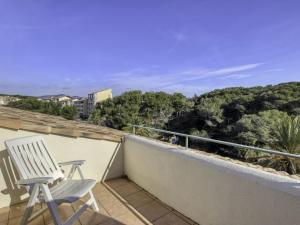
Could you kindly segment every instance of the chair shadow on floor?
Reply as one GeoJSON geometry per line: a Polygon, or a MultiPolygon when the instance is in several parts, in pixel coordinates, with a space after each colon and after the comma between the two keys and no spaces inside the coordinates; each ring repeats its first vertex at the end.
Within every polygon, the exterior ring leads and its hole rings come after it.
{"type": "Polygon", "coordinates": [[[19,178],[18,173],[12,162],[6,149],[2,149],[0,152],[0,168],[2,176],[2,178],[0,178],[4,180],[6,186],[4,189],[0,190],[2,194],[7,195],[9,195],[10,199],[10,205],[13,205],[21,202],[28,198],[27,190],[23,187],[19,187],[16,183],[19,178]]]}
{"type": "MultiPolygon", "coordinates": [[[[2,194],[7,196],[8,199],[10,199],[10,215],[8,219],[8,224],[17,224],[20,222],[25,210],[28,198],[28,193],[26,188],[18,186],[16,183],[19,178],[18,173],[12,162],[10,157],[6,149],[2,149],[0,152],[0,169],[1,173],[0,177],[3,181],[2,184],[5,184],[0,190],[2,194]]],[[[108,224],[114,225],[112,224],[120,225],[125,224],[106,214],[102,212],[95,212],[91,209],[89,209],[73,224],[77,225],[108,224]]],[[[76,204],[82,204],[80,200],[73,205],[65,204],[59,206],[60,216],[63,222],[72,214],[76,211],[76,204]]],[[[43,213],[38,215],[30,224],[42,225],[49,224],[53,223],[53,222],[48,210],[43,213]]],[[[115,153],[110,163],[107,170],[112,167],[114,157],[118,158],[118,154],[120,146],[118,145],[115,150],[115,153]]],[[[38,211],[39,207],[45,208],[47,206],[44,204],[38,207],[39,203],[35,208],[34,211],[38,211]]],[[[108,170],[106,175],[110,174],[108,170]]]]}

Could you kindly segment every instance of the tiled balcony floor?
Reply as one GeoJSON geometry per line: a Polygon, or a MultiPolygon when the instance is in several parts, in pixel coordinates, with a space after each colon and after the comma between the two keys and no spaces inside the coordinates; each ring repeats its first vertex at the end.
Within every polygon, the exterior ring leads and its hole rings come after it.
{"type": "MultiPolygon", "coordinates": [[[[85,213],[81,215],[80,220],[75,223],[75,225],[95,225],[99,224],[108,225],[119,225],[123,224],[130,225],[148,224],[163,225],[182,225],[197,224],[163,203],[158,199],[147,192],[132,182],[126,179],[116,179],[103,183],[98,183],[94,188],[93,192],[100,208],[100,212],[96,213],[89,209],[85,213]]],[[[20,204],[9,207],[0,209],[0,225],[10,225],[19,224],[21,218],[25,208],[25,204],[20,204]]],[[[71,215],[82,202],[79,201],[71,206],[67,204],[64,204],[59,207],[60,215],[63,221],[71,215]]],[[[47,225],[53,224],[53,222],[48,211],[47,211],[31,222],[30,225],[47,225]]],[[[35,208],[43,207],[39,205],[35,208]]]]}

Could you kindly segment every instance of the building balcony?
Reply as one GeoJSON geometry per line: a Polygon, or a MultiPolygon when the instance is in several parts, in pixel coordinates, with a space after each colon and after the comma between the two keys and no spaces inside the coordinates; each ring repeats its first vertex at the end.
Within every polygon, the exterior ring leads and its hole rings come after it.
{"type": "MultiPolygon", "coordinates": [[[[0,107],[0,202],[0,225],[18,224],[24,210],[28,196],[25,190],[15,185],[16,177],[15,171],[4,146],[4,140],[31,135],[42,134],[47,142],[50,149],[57,161],[65,161],[83,159],[87,161],[82,169],[87,178],[97,179],[98,183],[93,190],[101,212],[94,212],[90,209],[85,212],[75,224],[167,224],[235,225],[291,225],[300,224],[300,182],[299,177],[227,158],[180,147],[102,127],[67,120],[57,117],[2,107],[0,107]]],[[[79,201],[71,206],[62,204],[59,208],[61,218],[66,219],[83,203],[79,201]]],[[[29,224],[49,224],[54,223],[47,211],[34,220],[29,224]]],[[[42,204],[38,204],[35,209],[46,207],[42,204]]]]}
{"type": "MultiPolygon", "coordinates": [[[[93,190],[96,199],[100,210],[97,213],[90,209],[81,215],[79,220],[74,224],[78,225],[105,224],[115,225],[128,224],[132,225],[155,224],[175,224],[181,225],[198,224],[193,221],[159,200],[154,196],[139,186],[125,178],[119,178],[97,184],[93,190]]],[[[0,224],[8,224],[10,225],[19,224],[26,207],[26,202],[22,203],[16,204],[10,207],[5,207],[0,209],[0,224]]],[[[63,221],[72,215],[80,205],[84,203],[85,199],[82,199],[71,206],[67,204],[63,204],[59,206],[59,213],[63,221]]],[[[49,212],[45,212],[29,223],[29,224],[42,225],[54,224],[49,212]]],[[[44,207],[44,205],[40,204],[35,206],[35,211],[44,207]]]]}

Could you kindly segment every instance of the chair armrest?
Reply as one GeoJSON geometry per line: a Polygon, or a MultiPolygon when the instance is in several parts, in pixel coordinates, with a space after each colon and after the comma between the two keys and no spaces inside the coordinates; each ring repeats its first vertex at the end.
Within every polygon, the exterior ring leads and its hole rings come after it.
{"type": "Polygon", "coordinates": [[[25,179],[21,179],[17,181],[17,185],[29,185],[38,183],[43,184],[47,184],[53,182],[53,177],[39,177],[37,178],[25,179]]]}
{"type": "Polygon", "coordinates": [[[66,162],[58,163],[60,167],[61,166],[74,165],[79,165],[80,166],[84,164],[85,162],[85,160],[75,160],[66,162]]]}

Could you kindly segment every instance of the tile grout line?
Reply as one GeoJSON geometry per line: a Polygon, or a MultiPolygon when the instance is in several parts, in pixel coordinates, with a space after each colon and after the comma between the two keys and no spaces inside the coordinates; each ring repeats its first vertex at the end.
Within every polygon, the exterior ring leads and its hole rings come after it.
{"type": "Polygon", "coordinates": [[[11,211],[11,207],[9,205],[9,211],[7,217],[7,225],[9,225],[9,218],[11,211]]]}
{"type": "MultiPolygon", "coordinates": [[[[187,223],[187,222],[174,213],[175,209],[169,206],[162,202],[156,197],[149,194],[148,193],[145,189],[141,188],[140,190],[123,197],[118,194],[114,189],[107,184],[103,182],[103,183],[121,202],[136,214],[136,213],[144,219],[146,220],[147,224],[151,224],[161,218],[173,212],[177,217],[187,223]],[[128,197],[138,193],[142,191],[144,191],[146,195],[150,197],[153,201],[152,201],[146,203],[136,208],[139,208],[145,206],[154,202],[158,203],[160,206],[168,210],[169,211],[152,221],[150,221],[146,218],[140,213],[134,207],[130,205],[125,198],[126,197],[128,197]]],[[[190,224],[189,222],[188,224],[190,224]]]]}
{"type": "MultiPolygon", "coordinates": [[[[129,183],[130,183],[128,179],[126,182],[127,183],[123,183],[119,185],[118,185],[115,187],[113,188],[116,188],[127,185],[129,183]]],[[[108,181],[109,182],[110,182],[114,180],[113,178],[113,180],[109,181],[111,180],[106,181],[102,181],[99,183],[105,183],[109,185],[108,181]]],[[[124,179],[126,178],[122,178],[120,179],[124,179]]]]}
{"type": "Polygon", "coordinates": [[[160,219],[168,215],[174,211],[175,210],[172,210],[170,211],[165,214],[164,214],[157,218],[152,221],[151,222],[151,223],[155,222],[160,219]]]}
{"type": "Polygon", "coordinates": [[[132,212],[145,224],[151,224],[151,222],[140,213],[132,206],[121,196],[108,185],[109,184],[103,183],[104,186],[114,195],[118,198],[121,202],[124,205],[132,212]]]}
{"type": "Polygon", "coordinates": [[[188,217],[187,217],[178,211],[176,209],[174,214],[178,217],[180,218],[188,224],[191,225],[197,225],[199,224],[193,221],[193,220],[188,217]]]}

